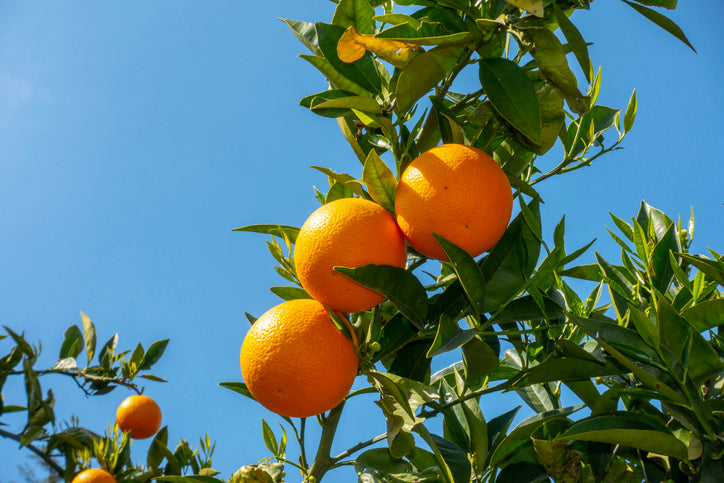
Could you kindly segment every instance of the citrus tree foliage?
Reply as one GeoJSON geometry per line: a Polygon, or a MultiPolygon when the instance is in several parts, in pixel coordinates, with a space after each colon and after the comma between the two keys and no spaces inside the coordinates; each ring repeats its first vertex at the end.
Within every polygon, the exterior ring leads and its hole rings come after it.
{"type": "Polygon", "coordinates": [[[133,441],[113,423],[103,435],[81,425],[80,419],[74,415],[70,421],[57,421],[54,410],[55,401],[52,389],[43,390],[41,381],[51,375],[60,375],[72,380],[86,396],[99,396],[107,394],[120,387],[140,394],[141,389],[134,378],[139,377],[150,381],[165,382],[163,379],[148,372],[161,358],[169,341],[165,339],[152,343],[146,350],[139,342],[133,351],[118,349],[118,334],[114,334],[98,351],[96,328],[90,317],[81,312],[82,324],[69,326],[63,336],[57,362],[48,368],[41,369],[37,367],[42,347],[32,345],[23,334],[4,326],[5,334],[0,335],[0,346],[4,355],[0,358],[0,390],[10,378],[23,378],[25,394],[3,393],[0,403],[0,437],[16,441],[21,449],[25,449],[35,454],[50,473],[49,481],[71,481],[79,471],[92,467],[101,467],[113,474],[117,481],[148,481],[161,475],[205,474],[212,475],[218,473],[210,469],[213,446],[208,437],[200,441],[200,448],[193,448],[183,439],[174,449],[168,448],[168,431],[165,426],[157,433],[149,446],[147,460],[144,465],[131,462],[130,446],[133,441]]]}
{"type": "MultiPolygon", "coordinates": [[[[314,482],[336,467],[353,464],[360,482],[453,481],[717,481],[724,472],[724,420],[722,392],[724,302],[719,288],[724,282],[724,259],[713,251],[707,256],[689,254],[694,219],[685,227],[644,202],[631,218],[611,217],[616,229],[609,232],[621,249],[620,260],[609,260],[585,247],[566,247],[564,218],[554,228],[552,241],[542,238],[540,182],[587,166],[622,143],[636,118],[636,94],[623,108],[600,105],[601,76],[589,56],[586,42],[573,22],[575,10],[595,8],[588,0],[438,0],[339,0],[330,21],[283,20],[308,51],[300,56],[326,78],[326,88],[303,98],[299,104],[337,124],[359,162],[343,174],[315,166],[329,179],[329,190],[315,192],[321,204],[352,195],[371,199],[393,211],[396,183],[406,166],[419,154],[441,143],[465,143],[489,153],[504,169],[514,189],[519,209],[500,242],[477,260],[443,238],[438,239],[451,262],[439,264],[411,251],[406,270],[386,266],[338,267],[340,273],[387,296],[387,301],[369,312],[348,314],[360,340],[361,372],[368,384],[347,397],[377,392],[380,417],[385,417],[388,431],[335,456],[329,450],[345,402],[319,418],[322,439],[313,458],[304,451],[304,421],[287,420],[302,450],[298,463],[286,460],[287,431],[279,439],[264,421],[264,440],[276,465],[295,465],[306,479],[314,482]],[[515,391],[535,415],[512,426],[518,409],[491,415],[485,402],[502,391],[515,391]],[[433,373],[433,359],[459,353],[459,360],[433,373]],[[462,71],[476,73],[477,82],[463,81],[462,71]],[[441,420],[442,433],[432,433],[430,422],[441,420]]],[[[268,246],[277,262],[276,271],[292,285],[270,289],[284,300],[308,296],[296,279],[292,255],[298,227],[271,224],[242,227],[238,230],[272,234],[268,246]]],[[[675,8],[675,0],[624,2],[691,47],[681,28],[653,7],[675,8]]],[[[243,382],[221,384],[251,398],[243,382]]]]}

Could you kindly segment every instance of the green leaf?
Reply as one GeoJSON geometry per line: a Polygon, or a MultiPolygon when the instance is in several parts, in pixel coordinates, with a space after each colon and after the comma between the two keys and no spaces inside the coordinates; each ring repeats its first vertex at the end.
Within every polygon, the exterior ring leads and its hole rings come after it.
{"type": "Polygon", "coordinates": [[[322,56],[306,55],[300,55],[300,57],[308,62],[318,69],[324,75],[336,89],[342,89],[353,93],[360,96],[368,96],[370,92],[363,87],[352,81],[337,71],[329,60],[322,56]]]}
{"type": "MultiPolygon", "coordinates": [[[[533,234],[520,213],[511,223],[501,239],[481,262],[481,269],[486,281],[486,293],[484,311],[498,310],[502,305],[517,294],[525,284],[534,270],[539,256],[541,244],[539,239],[533,234]]],[[[540,224],[540,207],[538,199],[534,199],[527,205],[535,220],[540,224]]]]}
{"type": "Polygon", "coordinates": [[[466,31],[450,33],[441,23],[422,21],[416,27],[409,23],[403,23],[384,30],[378,33],[376,37],[380,39],[395,40],[414,45],[435,46],[439,46],[456,45],[464,43],[471,37],[471,33],[466,31]]]}
{"type": "Polygon", "coordinates": [[[477,336],[471,339],[462,346],[462,354],[465,370],[465,380],[467,385],[473,387],[478,387],[483,378],[493,372],[499,366],[499,360],[495,351],[481,337],[477,336]]]}
{"type": "Polygon", "coordinates": [[[145,353],[139,367],[140,370],[147,370],[151,368],[162,356],[169,342],[169,339],[165,339],[163,340],[157,341],[152,344],[145,353]]]}
{"type": "Polygon", "coordinates": [[[454,483],[467,483],[470,481],[471,465],[465,452],[452,442],[434,434],[430,434],[431,437],[438,449],[449,469],[452,474],[454,483]]]}
{"type": "Polygon", "coordinates": [[[690,48],[696,53],[696,49],[692,45],[682,30],[677,24],[667,17],[649,8],[634,3],[627,0],[622,0],[627,4],[633,8],[642,15],[677,38],[690,48]]]}
{"type": "Polygon", "coordinates": [[[588,82],[591,83],[593,70],[589,54],[587,45],[580,32],[554,1],[553,5],[556,18],[558,23],[584,74],[588,82]]]}
{"type": "Polygon", "coordinates": [[[678,241],[678,232],[675,225],[671,224],[665,234],[655,246],[651,254],[650,267],[653,273],[651,274],[654,287],[661,293],[666,293],[674,277],[674,269],[671,267],[669,255],[672,252],[678,252],[681,248],[678,241]]]}
{"type": "Polygon", "coordinates": [[[363,171],[363,181],[367,187],[370,195],[374,201],[383,206],[389,211],[394,213],[394,198],[397,185],[397,181],[393,173],[380,157],[375,150],[371,150],[368,155],[364,164],[363,171]]]}
{"type": "Polygon", "coordinates": [[[701,332],[712,329],[716,327],[724,324],[724,299],[720,298],[701,302],[681,312],[681,314],[697,331],[701,332]]]}
{"type": "Polygon", "coordinates": [[[480,59],[479,74],[481,84],[496,111],[517,130],[530,140],[534,144],[538,145],[542,143],[541,126],[541,114],[535,87],[523,70],[516,64],[510,60],[499,58],[480,59]]]}
{"type": "Polygon", "coordinates": [[[426,291],[420,281],[410,272],[402,268],[386,265],[376,265],[370,264],[358,268],[334,267],[334,270],[348,277],[357,283],[376,291],[387,297],[394,306],[414,324],[421,328],[426,322],[428,311],[428,304],[426,291]]]}
{"type": "Polygon", "coordinates": [[[538,17],[543,18],[544,16],[544,0],[506,0],[506,2],[517,7],[526,11],[538,17]]]}
{"type": "Polygon", "coordinates": [[[434,340],[427,353],[427,357],[431,358],[460,347],[474,337],[476,332],[474,329],[465,330],[461,330],[456,322],[444,313],[440,318],[434,340]]]}
{"type": "Polygon", "coordinates": [[[359,32],[363,34],[373,34],[375,29],[375,24],[373,18],[375,13],[374,10],[366,0],[340,0],[334,13],[332,24],[345,28],[352,26],[359,32]]]}
{"type": "MultiPolygon", "coordinates": [[[[569,415],[585,407],[585,405],[578,405],[539,413],[528,418],[517,425],[510,433],[507,437],[503,438],[493,451],[490,460],[491,465],[498,466],[509,457],[513,455],[522,445],[530,441],[531,435],[542,425],[552,421],[559,420],[567,421],[569,415]]],[[[493,425],[492,419],[489,424],[489,429],[493,425]]]]}
{"type": "Polygon", "coordinates": [[[636,116],[637,110],[637,101],[636,90],[634,89],[626,109],[624,117],[624,132],[629,132],[632,128],[634,124],[636,116]]]}
{"type": "Polygon", "coordinates": [[[64,359],[68,357],[76,358],[81,353],[83,341],[83,336],[80,329],[75,325],[68,327],[64,334],[64,340],[60,348],[59,359],[64,359]]]}
{"type": "Polygon", "coordinates": [[[438,84],[455,66],[458,56],[458,49],[451,47],[439,47],[416,56],[400,73],[394,89],[397,102],[397,112],[406,112],[421,98],[438,84]]]}
{"type": "Polygon", "coordinates": [[[292,31],[296,37],[316,55],[321,55],[321,51],[319,49],[316,29],[313,23],[285,19],[281,19],[292,31]]]}
{"type": "Polygon", "coordinates": [[[599,343],[601,347],[619,363],[635,375],[645,384],[651,388],[657,390],[663,397],[679,403],[685,404],[683,397],[655,376],[643,369],[622,353],[619,349],[632,349],[636,352],[642,354],[652,360],[658,359],[656,355],[645,343],[638,334],[634,331],[618,325],[602,316],[583,318],[569,313],[570,320],[574,322],[599,343]]]}
{"type": "Polygon", "coordinates": [[[278,296],[283,300],[287,301],[299,299],[311,299],[312,297],[303,289],[299,287],[293,286],[275,286],[269,288],[271,292],[278,296]]]}
{"type": "Polygon", "coordinates": [[[220,386],[226,388],[245,396],[255,401],[255,399],[244,383],[236,382],[222,382],[217,384],[220,386]]]}
{"type": "MultiPolygon", "coordinates": [[[[353,109],[365,112],[378,113],[380,110],[380,106],[373,98],[365,96],[349,96],[330,99],[318,96],[312,99],[309,106],[313,113],[326,117],[335,118],[342,117],[353,109]]],[[[336,92],[344,92],[342,91],[333,91],[336,92]]]]}
{"type": "Polygon", "coordinates": [[[609,361],[605,363],[601,363],[595,360],[572,357],[561,357],[559,358],[550,358],[527,370],[520,380],[516,381],[513,387],[518,388],[529,385],[560,381],[567,382],[585,380],[600,376],[617,375],[628,372],[620,366],[609,361]]]}
{"type": "Polygon", "coordinates": [[[545,82],[535,82],[536,93],[540,110],[541,120],[541,142],[540,146],[535,148],[536,154],[541,155],[549,151],[554,145],[558,138],[561,131],[565,126],[564,98],[560,93],[552,84],[545,82]]]}
{"type": "Polygon", "coordinates": [[[478,313],[482,313],[485,297],[485,289],[486,283],[482,271],[473,258],[466,251],[450,242],[438,234],[432,233],[435,239],[442,248],[449,260],[472,306],[478,313]]]}
{"type": "Polygon", "coordinates": [[[658,304],[658,320],[662,336],[662,342],[682,363],[695,383],[699,384],[705,379],[722,370],[722,362],[714,349],[704,337],[693,329],[688,323],[686,319],[676,313],[670,302],[664,297],[660,297],[658,304]],[[663,343],[666,336],[666,344],[663,343]]]}
{"type": "Polygon", "coordinates": [[[532,54],[542,74],[552,83],[557,86],[566,97],[572,110],[581,114],[588,110],[588,101],[578,88],[576,79],[567,62],[565,49],[556,35],[545,27],[532,27],[524,30],[524,37],[533,44],[532,54]]]}
{"type": "Polygon", "coordinates": [[[535,301],[531,295],[525,295],[514,300],[510,303],[491,320],[497,323],[542,319],[547,317],[552,319],[557,318],[563,314],[564,308],[557,302],[547,296],[543,296],[545,314],[535,301]]]}
{"type": "Polygon", "coordinates": [[[95,352],[96,344],[96,332],[94,324],[91,320],[86,314],[81,311],[81,316],[82,320],[85,343],[86,352],[89,365],[92,360],[95,352]]]}
{"type": "Polygon", "coordinates": [[[365,194],[360,182],[347,173],[337,173],[328,168],[316,166],[312,166],[310,167],[325,174],[332,180],[334,180],[343,186],[347,190],[361,197],[365,197],[365,194]]]}
{"type": "Polygon", "coordinates": [[[267,422],[262,418],[262,427],[263,439],[266,446],[273,455],[278,456],[279,454],[279,446],[277,442],[276,438],[272,430],[269,426],[267,422]]]}
{"type": "Polygon", "coordinates": [[[289,239],[291,243],[295,243],[300,228],[291,226],[275,224],[259,224],[257,225],[249,225],[234,229],[231,231],[239,231],[261,233],[289,239]]]}
{"type": "Polygon", "coordinates": [[[685,444],[672,435],[666,427],[641,413],[632,414],[624,413],[617,413],[613,415],[602,415],[589,417],[575,423],[566,431],[554,439],[561,441],[575,440],[580,441],[592,441],[626,446],[650,452],[671,456],[684,461],[688,461],[688,451],[685,444]]]}
{"type": "Polygon", "coordinates": [[[712,260],[702,255],[692,255],[684,253],[678,253],[676,254],[705,274],[709,278],[724,287],[724,262],[712,260]]]}

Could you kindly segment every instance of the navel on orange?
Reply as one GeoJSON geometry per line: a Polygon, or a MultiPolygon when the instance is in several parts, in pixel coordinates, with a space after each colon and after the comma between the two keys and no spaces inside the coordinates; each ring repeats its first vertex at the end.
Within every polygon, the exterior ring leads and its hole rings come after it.
{"type": "Polygon", "coordinates": [[[381,264],[404,267],[406,260],[406,243],[393,215],[383,207],[371,201],[358,198],[344,198],[325,204],[312,213],[302,226],[296,240],[294,254],[296,273],[304,289],[315,299],[337,311],[344,312],[359,312],[367,310],[382,302],[385,297],[377,292],[362,286],[334,270],[335,266],[355,268],[369,264],[381,264]]]}
{"type": "Polygon", "coordinates": [[[287,417],[308,417],[325,412],[340,403],[350,390],[357,373],[359,361],[354,344],[337,328],[327,310],[321,303],[310,299],[299,299],[285,302],[270,309],[256,320],[246,335],[240,351],[240,365],[243,379],[254,398],[268,410],[287,417]]]}
{"type": "Polygon", "coordinates": [[[125,399],[119,406],[117,410],[116,419],[119,429],[130,432],[130,437],[134,439],[144,439],[153,436],[160,429],[162,418],[162,414],[158,405],[152,398],[142,395],[132,395],[125,399]]]}
{"type": "Polygon", "coordinates": [[[85,470],[79,473],[73,478],[72,483],[116,483],[115,478],[110,474],[104,470],[94,468],[85,470]]]}
{"type": "Polygon", "coordinates": [[[445,144],[426,151],[412,161],[402,174],[395,196],[395,207],[397,222],[409,244],[419,252],[431,258],[447,261],[446,255],[432,235],[436,233],[476,257],[489,249],[501,238],[507,227],[512,211],[512,190],[506,175],[497,163],[487,154],[475,148],[458,144],[445,144]]]}

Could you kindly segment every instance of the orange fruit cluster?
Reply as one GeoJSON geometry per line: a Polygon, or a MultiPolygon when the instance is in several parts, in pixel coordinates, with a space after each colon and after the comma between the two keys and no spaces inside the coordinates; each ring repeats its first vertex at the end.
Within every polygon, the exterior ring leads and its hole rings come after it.
{"type": "Polygon", "coordinates": [[[242,376],[252,396],[266,408],[280,415],[291,417],[307,417],[327,411],[342,401],[351,387],[358,370],[359,358],[356,352],[356,343],[345,337],[335,324],[328,310],[349,313],[369,310],[384,301],[384,295],[360,285],[334,270],[337,266],[355,268],[370,264],[404,267],[407,260],[407,243],[420,253],[430,258],[447,261],[447,257],[432,234],[438,234],[475,257],[490,249],[502,236],[510,219],[512,208],[511,187],[504,172],[492,158],[478,149],[457,144],[446,144],[429,150],[413,160],[401,176],[395,198],[395,215],[373,201],[357,198],[344,198],[325,204],[312,213],[300,229],[295,243],[294,264],[300,284],[313,299],[302,299],[285,302],[269,310],[253,323],[241,346],[240,361],[242,376]]]}

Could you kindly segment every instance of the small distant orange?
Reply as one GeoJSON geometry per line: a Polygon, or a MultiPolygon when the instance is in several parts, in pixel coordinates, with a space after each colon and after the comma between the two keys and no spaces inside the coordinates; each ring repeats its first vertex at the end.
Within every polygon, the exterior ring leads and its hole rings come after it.
{"type": "Polygon", "coordinates": [[[323,205],[312,213],[302,226],[295,242],[294,259],[296,272],[300,282],[309,295],[336,311],[345,312],[360,312],[370,309],[384,301],[385,297],[377,292],[362,286],[334,270],[335,266],[355,268],[369,264],[380,264],[405,267],[407,252],[405,241],[393,215],[375,202],[359,198],[343,198],[323,205]]]}
{"type": "Polygon", "coordinates": [[[489,249],[502,237],[510,220],[512,209],[512,193],[510,184],[503,170],[489,155],[475,148],[459,144],[442,144],[423,153],[412,161],[402,174],[395,196],[396,219],[406,239],[413,248],[427,257],[445,261],[449,260],[433,236],[434,232],[476,257],[489,249]]]}
{"type": "Polygon", "coordinates": [[[115,478],[105,471],[101,469],[88,469],[79,473],[73,478],[72,483],[116,483],[115,478]]]}
{"type": "Polygon", "coordinates": [[[310,299],[299,299],[282,303],[270,309],[256,320],[246,335],[240,351],[240,366],[243,379],[254,398],[267,409],[282,416],[293,417],[308,417],[322,413],[334,407],[342,401],[349,391],[357,374],[359,361],[354,344],[337,328],[327,310],[321,303],[310,299]]]}
{"type": "Polygon", "coordinates": [[[119,427],[122,431],[129,431],[132,439],[145,439],[155,435],[161,426],[162,418],[162,413],[157,403],[150,397],[143,395],[134,395],[128,397],[119,405],[116,416],[116,420],[119,427]]]}

